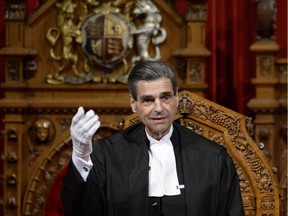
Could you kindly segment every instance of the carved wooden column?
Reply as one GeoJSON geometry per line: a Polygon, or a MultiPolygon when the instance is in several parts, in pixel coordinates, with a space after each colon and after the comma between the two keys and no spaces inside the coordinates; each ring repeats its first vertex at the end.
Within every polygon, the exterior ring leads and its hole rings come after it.
{"type": "Polygon", "coordinates": [[[172,54],[178,59],[179,71],[183,72],[183,87],[185,90],[185,85],[192,87],[192,91],[202,96],[207,88],[207,85],[205,81],[206,67],[206,60],[211,54],[209,50],[205,46],[205,32],[207,17],[207,9],[206,4],[195,4],[191,3],[187,8],[188,8],[186,17],[187,25],[186,47],[178,49],[172,54]]]}
{"type": "Polygon", "coordinates": [[[275,151],[274,141],[278,139],[277,134],[274,133],[274,129],[276,124],[276,120],[275,115],[280,105],[277,97],[276,86],[278,84],[278,80],[275,71],[275,56],[279,48],[278,44],[274,41],[256,41],[250,48],[252,52],[256,52],[256,78],[252,79],[252,84],[255,85],[256,91],[256,97],[250,100],[248,104],[249,108],[253,110],[256,113],[254,122],[255,124],[255,132],[257,142],[265,144],[265,148],[268,150],[270,158],[273,162],[277,154],[275,151]]]}
{"type": "MultiPolygon", "coordinates": [[[[8,98],[20,101],[24,98],[24,92],[20,90],[17,86],[23,86],[24,80],[30,74],[27,74],[28,70],[25,70],[26,65],[28,67],[27,63],[31,57],[37,55],[34,51],[25,47],[25,33],[24,26],[25,6],[24,1],[14,0],[16,1],[6,1],[5,6],[5,17],[4,17],[6,29],[6,38],[5,47],[0,50],[0,55],[4,58],[5,70],[5,84],[1,86],[9,85],[10,86],[9,90],[5,91],[5,97],[8,98]]],[[[4,175],[3,173],[4,190],[3,215],[21,215],[21,204],[23,183],[22,166],[24,160],[23,155],[24,143],[22,134],[25,130],[23,116],[19,113],[16,112],[5,115],[4,124],[5,124],[4,133],[4,141],[5,145],[4,150],[4,175]]],[[[12,102],[10,107],[13,107],[12,102]]]]}
{"type": "Polygon", "coordinates": [[[255,139],[266,151],[274,170],[275,171],[279,180],[283,174],[287,178],[287,171],[282,162],[282,169],[280,156],[283,158],[283,151],[287,152],[285,147],[286,146],[280,143],[287,142],[287,65],[286,68],[286,72],[279,72],[280,66],[286,65],[281,61],[277,60],[276,56],[280,48],[275,40],[274,35],[275,28],[274,24],[276,13],[276,4],[274,0],[258,0],[257,3],[258,22],[256,28],[257,37],[255,42],[250,46],[250,50],[255,53],[256,59],[256,77],[252,79],[251,83],[255,86],[256,92],[255,97],[248,102],[248,106],[255,114],[254,122],[255,126],[255,139]]]}
{"type": "Polygon", "coordinates": [[[274,160],[278,170],[277,175],[279,179],[280,195],[281,209],[280,207],[281,216],[287,216],[287,175],[288,171],[287,170],[287,72],[288,74],[287,67],[287,59],[278,59],[275,63],[276,75],[278,78],[277,90],[276,88],[279,104],[279,108],[277,116],[277,123],[276,134],[278,138],[274,146],[277,150],[277,155],[274,160]]]}

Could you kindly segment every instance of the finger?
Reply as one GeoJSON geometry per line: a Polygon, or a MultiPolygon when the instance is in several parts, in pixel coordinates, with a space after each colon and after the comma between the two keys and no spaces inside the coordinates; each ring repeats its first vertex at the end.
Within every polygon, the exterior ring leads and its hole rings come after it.
{"type": "Polygon", "coordinates": [[[98,120],[99,122],[99,118],[98,115],[95,115],[91,117],[89,118],[91,119],[87,119],[89,120],[85,122],[82,127],[84,129],[82,130],[86,132],[84,133],[88,133],[89,131],[93,126],[94,125],[95,125],[98,120]]]}
{"type": "Polygon", "coordinates": [[[80,119],[82,119],[84,115],[84,111],[83,107],[79,107],[77,112],[72,119],[72,124],[74,125],[78,123],[80,119]]]}
{"type": "MultiPolygon", "coordinates": [[[[85,126],[87,123],[88,122],[96,116],[97,121],[98,120],[98,116],[95,114],[93,110],[89,110],[82,119],[78,122],[79,126],[85,126]]],[[[86,129],[89,127],[85,127],[86,129]]]]}
{"type": "Polygon", "coordinates": [[[96,132],[100,126],[100,124],[101,124],[99,120],[97,120],[90,128],[87,133],[88,136],[92,137],[96,132]]]}

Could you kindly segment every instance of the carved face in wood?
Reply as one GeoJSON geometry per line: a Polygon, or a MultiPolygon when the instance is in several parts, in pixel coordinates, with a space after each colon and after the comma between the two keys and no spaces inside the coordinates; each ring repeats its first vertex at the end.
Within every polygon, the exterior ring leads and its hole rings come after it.
{"type": "Polygon", "coordinates": [[[46,144],[50,142],[54,139],[55,134],[55,130],[54,126],[50,120],[40,118],[35,121],[29,131],[32,141],[39,145],[44,144],[46,144]]]}

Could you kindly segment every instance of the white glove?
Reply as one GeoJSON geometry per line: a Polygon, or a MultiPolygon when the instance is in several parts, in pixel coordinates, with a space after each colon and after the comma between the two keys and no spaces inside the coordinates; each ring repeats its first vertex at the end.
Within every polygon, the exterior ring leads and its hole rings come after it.
{"type": "Polygon", "coordinates": [[[95,133],[100,126],[100,122],[98,117],[99,116],[95,114],[93,110],[90,110],[85,114],[83,107],[79,107],[77,112],[73,118],[72,121],[70,128],[71,136],[73,147],[73,154],[78,157],[88,161],[89,157],[92,152],[92,138],[95,133]]]}

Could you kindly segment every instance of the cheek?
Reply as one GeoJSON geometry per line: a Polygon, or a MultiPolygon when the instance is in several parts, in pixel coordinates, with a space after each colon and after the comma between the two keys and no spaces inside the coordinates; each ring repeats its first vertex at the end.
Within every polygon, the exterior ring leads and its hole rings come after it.
{"type": "Polygon", "coordinates": [[[148,107],[139,106],[138,108],[137,106],[137,111],[138,115],[142,117],[149,116],[152,111],[152,109],[148,107]]]}
{"type": "Polygon", "coordinates": [[[177,105],[177,103],[173,104],[175,103],[171,104],[170,104],[168,108],[166,109],[169,110],[168,112],[173,115],[176,115],[177,113],[177,108],[178,110],[177,105]]]}

